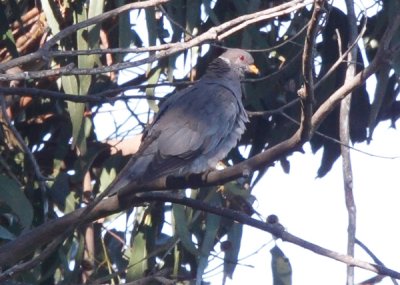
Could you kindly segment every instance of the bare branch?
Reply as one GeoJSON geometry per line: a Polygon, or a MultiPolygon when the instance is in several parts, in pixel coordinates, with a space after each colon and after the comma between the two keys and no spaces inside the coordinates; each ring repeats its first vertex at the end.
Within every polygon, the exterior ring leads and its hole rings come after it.
{"type": "Polygon", "coordinates": [[[301,99],[297,98],[278,108],[272,110],[260,111],[247,111],[247,115],[248,113],[249,117],[260,116],[270,116],[276,114],[282,114],[284,110],[291,107],[295,105],[299,102],[299,100],[301,99]]]}
{"type": "MultiPolygon", "coordinates": [[[[383,262],[367,247],[364,243],[357,239],[355,239],[355,243],[363,249],[373,260],[376,264],[384,266],[383,262]]],[[[394,285],[398,285],[397,279],[391,278],[394,285]]],[[[379,280],[379,278],[383,279],[383,277],[385,276],[379,275],[375,277],[373,277],[379,280]]],[[[363,282],[360,284],[364,284],[364,285],[368,284],[367,282],[363,282]]],[[[371,283],[369,284],[373,284],[375,283],[371,283]]]]}
{"type": "MultiPolygon", "coordinates": [[[[323,256],[331,258],[344,263],[384,275],[390,276],[394,278],[400,279],[400,273],[383,266],[370,263],[355,259],[353,257],[335,252],[324,248],[293,235],[287,232],[282,226],[278,226],[254,219],[243,213],[224,208],[212,206],[208,203],[203,202],[184,197],[179,197],[173,194],[167,192],[163,193],[148,192],[130,196],[130,201],[124,201],[124,209],[146,202],[153,201],[159,201],[176,203],[184,205],[228,218],[238,222],[270,233],[284,241],[292,243],[323,256]]],[[[64,232],[66,228],[73,226],[77,219],[80,219],[80,223],[88,222],[121,210],[117,195],[103,200],[91,211],[84,216],[85,208],[77,210],[58,219],[45,224],[46,230],[53,230],[47,234],[56,236],[64,232]]],[[[23,254],[28,254],[20,251],[24,244],[19,243],[17,247],[14,246],[13,251],[8,251],[15,240],[1,247],[0,256],[0,264],[13,264],[16,260],[16,256],[20,257],[23,254]]],[[[42,245],[44,244],[43,239],[47,241],[51,240],[47,235],[42,236],[44,226],[41,226],[28,233],[24,234],[17,239],[25,239],[29,244],[31,239],[39,239],[42,245]]]]}
{"type": "Polygon", "coordinates": [[[120,93],[122,89],[124,91],[136,88],[131,86],[126,88],[117,88],[114,90],[108,90],[108,91],[96,94],[92,94],[88,96],[80,96],[73,94],[66,94],[62,92],[52,91],[43,89],[33,88],[28,88],[18,87],[8,88],[0,87],[0,96],[11,95],[18,95],[32,97],[50,98],[52,99],[69,101],[79,103],[110,103],[121,100],[137,99],[158,100],[162,100],[164,97],[151,97],[144,95],[126,95],[114,97],[107,97],[101,94],[105,94],[120,93]]]}
{"type": "Polygon", "coordinates": [[[302,72],[304,83],[303,87],[299,90],[298,95],[300,96],[302,109],[301,110],[300,138],[304,141],[308,141],[311,136],[311,120],[313,111],[314,97],[314,72],[313,68],[315,40],[316,38],[318,25],[321,17],[323,13],[324,0],[316,0],[314,3],[314,10],[308,25],[307,34],[305,40],[305,44],[303,52],[302,63],[302,72]]]}
{"type": "MultiPolygon", "coordinates": [[[[356,234],[356,208],[353,191],[353,176],[350,153],[350,149],[341,145],[342,167],[343,178],[345,198],[346,206],[348,214],[348,231],[347,254],[354,257],[354,250],[356,234]]],[[[339,133],[340,141],[347,146],[350,142],[350,110],[352,94],[350,93],[347,97],[342,100],[340,105],[339,126],[339,133]]],[[[349,27],[349,43],[356,43],[357,35],[357,27],[356,18],[354,10],[354,1],[346,0],[347,14],[347,20],[349,27]]],[[[354,45],[348,54],[348,63],[346,73],[345,84],[353,79],[354,75],[356,74],[357,50],[358,46],[354,45]]],[[[354,285],[354,267],[347,265],[347,272],[346,285],[354,285]]]]}
{"type": "MultiPolygon", "coordinates": [[[[387,156],[376,154],[370,153],[357,148],[352,146],[349,144],[345,144],[343,143],[339,140],[325,134],[319,131],[314,131],[314,134],[324,138],[325,139],[337,144],[355,151],[368,156],[384,159],[399,159],[400,155],[394,156],[387,156]]],[[[278,113],[283,116],[292,122],[300,126],[300,122],[299,122],[284,112],[282,111],[278,113]]],[[[278,110],[280,109],[275,109],[278,110]]]]}

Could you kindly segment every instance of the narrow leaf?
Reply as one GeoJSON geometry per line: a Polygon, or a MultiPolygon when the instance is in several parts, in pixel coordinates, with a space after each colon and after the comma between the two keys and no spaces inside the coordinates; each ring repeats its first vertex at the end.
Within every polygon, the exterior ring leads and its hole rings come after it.
{"type": "Polygon", "coordinates": [[[232,278],[235,269],[238,262],[238,257],[240,249],[241,242],[243,229],[243,225],[239,223],[234,223],[230,229],[227,235],[227,241],[230,245],[229,249],[225,249],[224,266],[224,274],[230,278],[232,278]]]}
{"type": "Polygon", "coordinates": [[[272,265],[273,281],[273,285],[291,285],[292,283],[292,270],[291,265],[289,259],[285,256],[283,252],[278,246],[274,246],[270,251],[272,256],[272,265]]]}
{"type": "Polygon", "coordinates": [[[187,250],[195,256],[199,256],[199,252],[196,247],[192,240],[192,235],[188,227],[188,222],[184,207],[183,205],[175,204],[173,204],[172,208],[173,212],[175,229],[177,234],[186,250],[187,250]]]}
{"type": "Polygon", "coordinates": [[[4,203],[19,217],[19,221],[22,227],[26,228],[30,227],[33,219],[33,208],[31,204],[15,181],[5,176],[0,175],[0,204],[4,203]]]}
{"type": "Polygon", "coordinates": [[[60,26],[54,14],[54,12],[50,4],[49,0],[42,0],[40,3],[46,17],[47,22],[50,28],[53,35],[54,35],[60,32],[60,26]]]}
{"type": "Polygon", "coordinates": [[[210,253],[214,246],[216,237],[221,221],[221,217],[213,214],[208,213],[206,221],[206,230],[204,238],[202,242],[199,259],[196,278],[196,285],[201,285],[202,277],[206,268],[208,264],[208,258],[210,253]]]}
{"type": "Polygon", "coordinates": [[[129,259],[129,263],[126,277],[126,281],[133,281],[138,279],[144,276],[145,272],[147,269],[147,261],[146,257],[147,257],[146,243],[145,234],[142,232],[138,232],[134,238],[133,242],[133,246],[125,252],[129,259]]]}
{"type": "MultiPolygon", "coordinates": [[[[148,84],[155,84],[158,82],[161,72],[161,68],[156,68],[156,69],[153,74],[152,74],[148,80],[148,84]]],[[[158,106],[155,102],[155,100],[148,99],[148,104],[151,109],[155,112],[158,112],[158,106]]],[[[150,97],[150,98],[155,96],[154,92],[155,90],[155,88],[153,87],[151,88],[146,88],[146,96],[150,97]]]]}

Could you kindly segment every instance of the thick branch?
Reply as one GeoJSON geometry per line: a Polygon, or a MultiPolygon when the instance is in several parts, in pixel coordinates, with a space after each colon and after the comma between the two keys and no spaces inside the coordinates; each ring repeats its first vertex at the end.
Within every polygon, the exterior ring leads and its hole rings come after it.
{"type": "MultiPolygon", "coordinates": [[[[131,206],[150,201],[157,201],[177,203],[218,215],[219,215],[270,233],[284,241],[292,243],[321,255],[331,258],[350,265],[355,266],[384,275],[390,276],[394,278],[400,279],[400,273],[380,265],[373,264],[355,259],[353,257],[341,254],[324,248],[293,235],[284,230],[284,228],[275,224],[269,224],[252,218],[246,214],[225,208],[215,207],[207,203],[184,197],[179,197],[170,193],[148,193],[139,194],[131,199],[130,203],[124,203],[131,206]]],[[[96,219],[106,215],[120,210],[117,197],[113,196],[97,205],[95,210],[88,214],[85,219],[87,221],[96,219]]],[[[84,210],[83,208],[56,220],[47,223],[47,227],[52,227],[52,236],[56,236],[63,233],[64,229],[73,225],[75,219],[81,215],[84,210]]],[[[13,252],[10,251],[9,244],[7,244],[1,248],[0,255],[0,265],[15,263],[15,254],[20,254],[19,248],[13,248],[13,252]],[[8,256],[8,260],[4,257],[8,256]]],[[[29,239],[34,232],[34,237],[37,236],[35,231],[39,231],[40,227],[30,233],[26,233],[22,237],[29,239]]],[[[41,234],[45,234],[42,230],[41,234]]]]}

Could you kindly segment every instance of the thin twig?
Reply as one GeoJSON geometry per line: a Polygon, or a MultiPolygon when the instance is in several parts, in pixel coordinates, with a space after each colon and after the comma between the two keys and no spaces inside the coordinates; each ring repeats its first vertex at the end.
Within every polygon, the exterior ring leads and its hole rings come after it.
{"type": "MultiPolygon", "coordinates": [[[[384,159],[391,159],[389,160],[395,159],[399,159],[400,155],[394,156],[387,156],[376,154],[370,153],[357,148],[352,146],[349,144],[345,144],[339,140],[325,134],[319,131],[314,131],[314,134],[324,138],[325,139],[332,142],[337,144],[355,151],[368,156],[384,159]]],[[[279,114],[283,116],[292,122],[300,126],[300,122],[296,120],[284,112],[283,111],[279,113],[279,114]]]]}
{"type": "MultiPolygon", "coordinates": [[[[345,200],[348,216],[348,227],[347,250],[347,254],[354,257],[354,252],[356,233],[356,207],[353,190],[353,174],[349,147],[348,148],[341,145],[342,167],[345,200]]],[[[339,125],[339,134],[340,140],[344,145],[349,145],[350,141],[350,112],[352,93],[351,93],[342,100],[340,104],[339,125]]],[[[350,0],[346,0],[347,14],[347,22],[349,26],[349,43],[356,43],[357,35],[357,27],[356,18],[354,10],[354,3],[350,0]]],[[[354,45],[348,54],[348,63],[346,73],[345,83],[351,81],[355,77],[357,67],[355,63],[357,60],[357,45],[354,45]]],[[[354,285],[354,267],[348,265],[347,268],[346,285],[354,285]]],[[[341,46],[338,47],[341,53],[341,46]]]]}
{"type": "Polygon", "coordinates": [[[314,72],[313,68],[314,64],[314,50],[318,27],[321,18],[324,12],[323,6],[324,4],[324,0],[314,0],[314,7],[312,15],[308,25],[302,59],[302,73],[304,84],[298,93],[301,101],[301,121],[299,131],[300,129],[300,139],[303,141],[308,141],[312,135],[311,128],[311,120],[313,111],[314,97],[314,72]]]}
{"type": "MultiPolygon", "coordinates": [[[[0,87],[0,96],[2,97],[6,96],[3,94],[12,95],[18,95],[30,97],[50,98],[52,99],[69,101],[79,103],[110,103],[121,100],[126,101],[132,99],[163,100],[163,97],[156,97],[158,96],[151,97],[143,95],[125,95],[113,97],[107,97],[97,94],[103,94],[107,93],[109,94],[116,93],[120,93],[120,88],[115,89],[115,91],[109,91],[100,93],[86,96],[79,96],[72,94],[68,94],[61,92],[35,88],[28,88],[18,87],[8,88],[0,87]]],[[[136,87],[127,87],[129,88],[124,88],[125,90],[129,90],[136,87]]]]}
{"type": "Polygon", "coordinates": [[[276,114],[282,114],[284,110],[293,106],[297,104],[300,100],[301,99],[297,98],[278,108],[270,110],[260,111],[247,111],[247,113],[249,117],[262,116],[266,117],[269,116],[276,114]]]}
{"type": "MultiPolygon", "coordinates": [[[[355,242],[355,243],[361,247],[373,260],[376,264],[384,266],[383,262],[381,261],[380,260],[366,245],[358,239],[356,237],[355,242]]],[[[394,285],[398,285],[398,281],[393,278],[391,278],[394,285]]]]}
{"type": "MultiPolygon", "coordinates": [[[[293,42],[293,40],[300,36],[307,28],[308,26],[308,24],[306,24],[295,34],[287,39],[283,40],[282,42],[277,44],[273,46],[268,48],[252,49],[246,49],[246,51],[254,53],[261,52],[267,52],[274,51],[277,49],[290,43],[293,44],[297,45],[297,46],[301,47],[303,46],[295,42],[293,42]]],[[[217,46],[223,47],[227,48],[226,47],[222,45],[218,45],[217,46]]]]}

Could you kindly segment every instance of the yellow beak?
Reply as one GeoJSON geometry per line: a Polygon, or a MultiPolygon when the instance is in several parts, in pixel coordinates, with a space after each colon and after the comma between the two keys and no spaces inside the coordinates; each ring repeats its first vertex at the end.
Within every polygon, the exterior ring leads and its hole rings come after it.
{"type": "Polygon", "coordinates": [[[248,71],[251,73],[255,74],[259,74],[259,69],[253,64],[252,64],[248,66],[248,71]]]}

